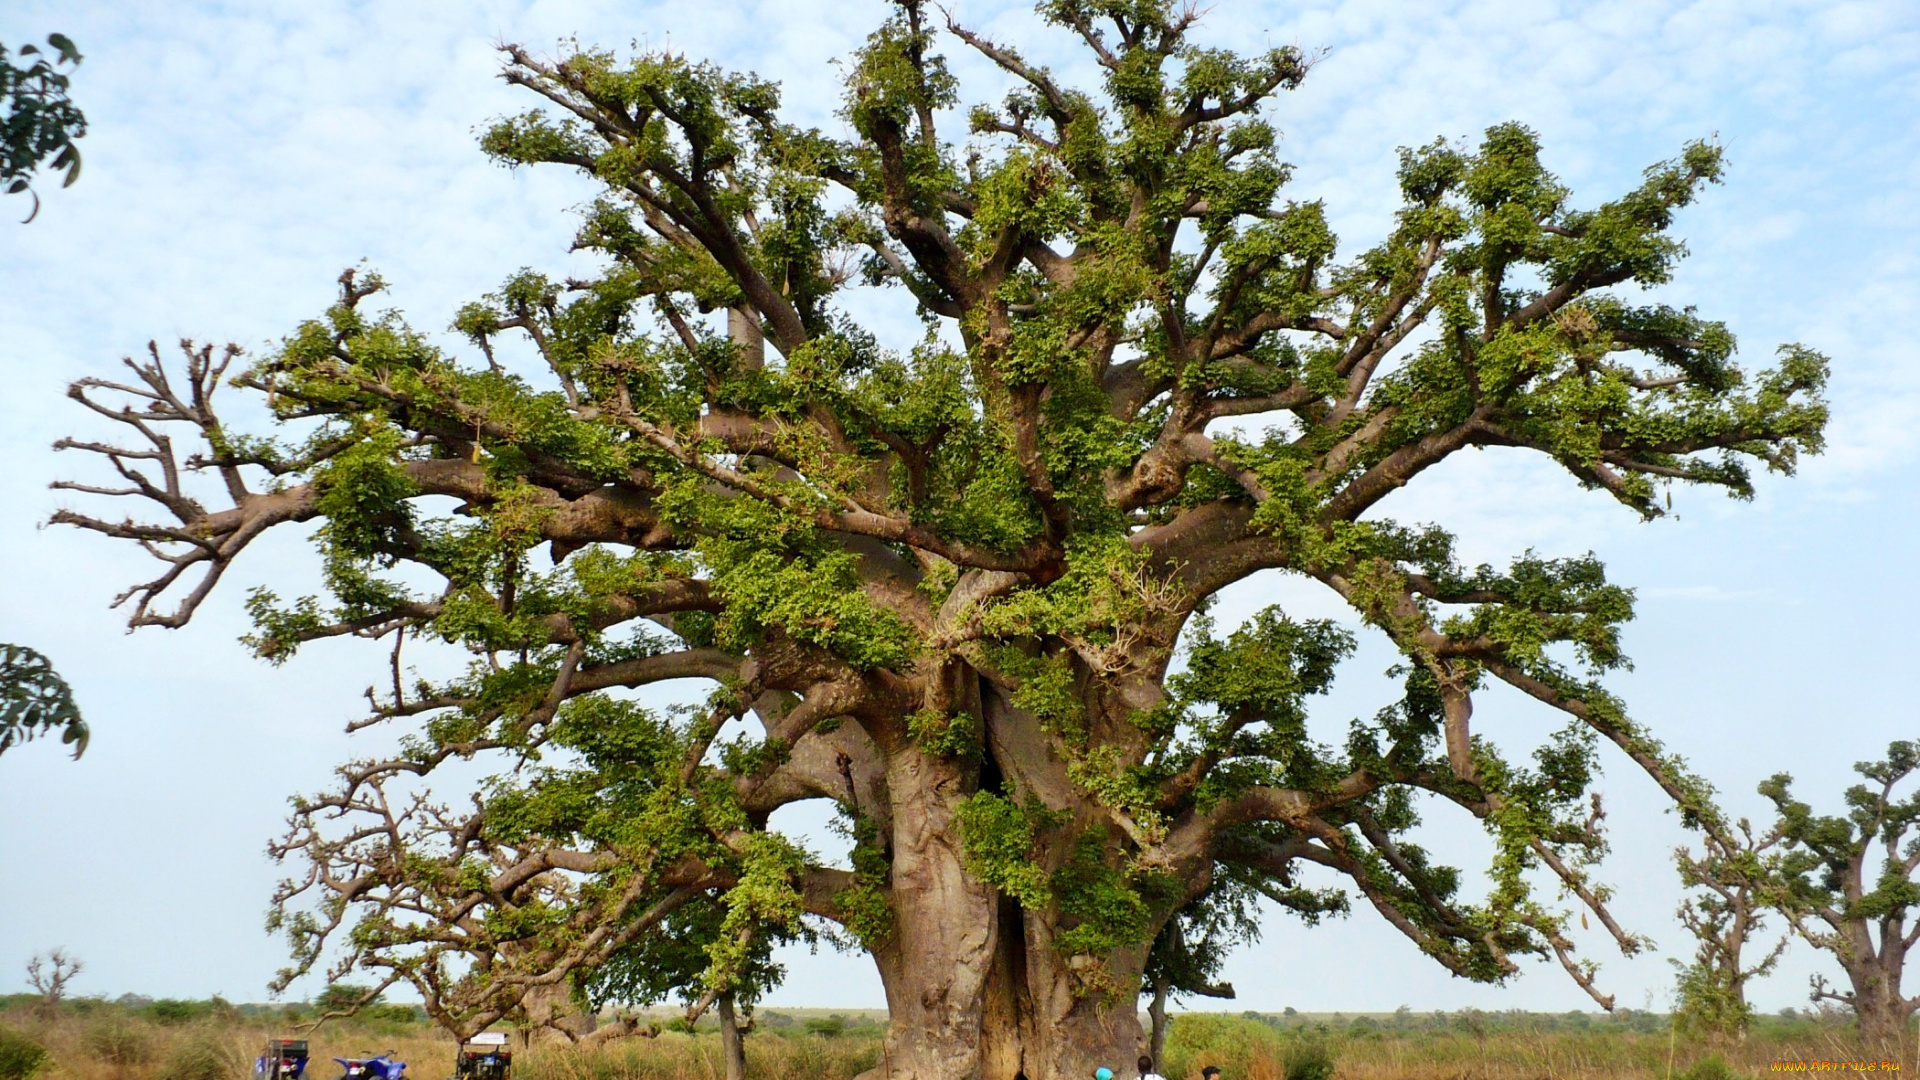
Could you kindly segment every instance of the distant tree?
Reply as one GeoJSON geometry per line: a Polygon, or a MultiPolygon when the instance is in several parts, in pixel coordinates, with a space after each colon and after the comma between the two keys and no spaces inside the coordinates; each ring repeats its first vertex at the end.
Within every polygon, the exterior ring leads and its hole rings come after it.
{"type": "Polygon", "coordinates": [[[1211,894],[1193,902],[1169,919],[1152,944],[1142,976],[1141,993],[1148,998],[1148,1052],[1157,1066],[1162,1062],[1169,1025],[1167,1005],[1174,995],[1195,995],[1229,1000],[1236,995],[1231,983],[1217,981],[1219,969],[1232,946],[1258,938],[1258,926],[1242,903],[1226,904],[1211,894]]]}
{"type": "Polygon", "coordinates": [[[1905,961],[1920,938],[1920,920],[1913,919],[1920,895],[1915,875],[1920,866],[1920,789],[1897,798],[1894,791],[1920,768],[1920,743],[1894,740],[1883,760],[1856,763],[1855,769],[1867,782],[1846,789],[1844,815],[1822,816],[1791,795],[1791,775],[1778,773],[1759,787],[1779,812],[1776,828],[1787,847],[1779,862],[1777,904],[1788,915],[1798,936],[1839,961],[1850,986],[1844,990],[1832,989],[1823,975],[1812,976],[1812,1001],[1843,1003],[1855,1012],[1862,1037],[1876,1047],[1899,1047],[1920,1001],[1920,996],[1904,996],[1902,985],[1905,961]]]}
{"type": "Polygon", "coordinates": [[[80,63],[83,57],[64,34],[50,34],[47,45],[55,51],[50,59],[37,45],[22,45],[14,55],[0,43],[0,186],[9,194],[27,193],[33,202],[27,221],[37,216],[41,201],[32,188],[32,176],[44,163],[53,170],[65,170],[62,186],[70,186],[80,176],[81,156],[74,141],[86,135],[86,118],[68,97],[70,71],[80,63]],[[16,54],[23,67],[9,59],[16,54]]]}
{"type": "Polygon", "coordinates": [[[363,985],[341,982],[331,982],[312,998],[312,1005],[323,1014],[345,1015],[362,1008],[379,1004],[385,996],[379,989],[363,985]]]}
{"type": "Polygon", "coordinates": [[[581,171],[603,187],[574,246],[600,263],[565,282],[526,272],[454,315],[464,359],[370,303],[381,282],[353,272],[325,312],[227,378],[240,350],[135,362],[125,384],[83,379],[72,393],[124,427],[129,447],[69,442],[120,469],[139,514],[65,508],[54,519],[144,546],[160,566],[131,592],[134,625],[182,626],[256,538],[311,528],[329,597],[252,593],[253,648],[274,661],[322,638],[432,639],[471,650],[466,671],[413,679],[395,652],[366,724],[409,729],[297,807],[289,845],[313,902],[284,909],[300,966],[339,943],[351,962],[412,983],[462,1026],[506,1017],[527,992],[590,972],[703,897],[727,909],[698,994],[725,992],[760,936],[824,920],[871,953],[890,1006],[883,1072],[925,1080],[1080,1078],[1088,1061],[1138,1057],[1141,977],[1163,926],[1228,868],[1276,882],[1322,873],[1458,976],[1500,983],[1543,956],[1610,1006],[1573,944],[1576,903],[1605,917],[1590,793],[1608,744],[1684,803],[1694,784],[1606,688],[1634,602],[1591,555],[1466,565],[1445,525],[1395,521],[1394,493],[1479,448],[1537,457],[1641,517],[1659,517],[1675,484],[1751,495],[1754,469],[1787,470],[1822,444],[1826,360],[1793,346],[1766,372],[1742,368],[1725,325],[1633,294],[1668,282],[1684,249],[1671,226],[1724,167],[1718,147],[1694,142],[1614,197],[1579,206],[1521,124],[1404,151],[1384,233],[1343,257],[1321,202],[1290,199],[1270,107],[1307,75],[1307,57],[1288,47],[1241,56],[1190,39],[1198,8],[1162,0],[1045,0],[1041,15],[1098,76],[1076,87],[917,0],[901,0],[845,68],[844,128],[830,134],[786,119],[777,86],[670,53],[506,50],[506,78],[544,108],[491,126],[481,144],[500,163],[581,171]],[[1395,699],[1328,744],[1307,720],[1364,630],[1403,658],[1395,699]],[[781,807],[814,799],[850,805],[868,842],[852,867],[832,865],[779,827],[781,807]],[[1273,601],[1236,628],[1198,618],[1225,588],[1265,589],[1272,572],[1341,604],[1348,624],[1295,617],[1273,601]],[[1474,698],[1499,683],[1559,718],[1536,740],[1495,740],[1473,726],[1474,698]],[[1017,89],[947,126],[961,91],[940,44],[976,52],[1017,89]],[[1451,828],[1490,835],[1484,879],[1444,864],[1414,838],[1451,828]],[[279,439],[227,427],[214,401],[235,386],[287,424],[279,439]],[[643,706],[628,691],[693,680],[711,693],[688,712],[643,706]]]}
{"type": "Polygon", "coordinates": [[[613,1003],[645,1007],[679,995],[685,1006],[684,1018],[692,1024],[711,1008],[715,1015],[724,1050],[725,1080],[743,1080],[745,1073],[745,1037],[754,1027],[754,1008],[761,996],[780,982],[785,969],[771,958],[775,947],[791,939],[789,935],[766,932],[767,928],[728,921],[726,906],[713,897],[702,897],[678,909],[668,918],[665,933],[645,935],[589,974],[584,990],[595,1007],[613,1003]],[[701,976],[715,964],[715,953],[738,952],[725,963],[728,979],[708,985],[701,976]]]}
{"type": "Polygon", "coordinates": [[[1347,897],[1337,889],[1309,889],[1255,874],[1238,873],[1224,866],[1207,892],[1181,909],[1162,929],[1150,949],[1143,975],[1141,993],[1148,998],[1149,1052],[1157,1066],[1162,1063],[1169,1024],[1167,1005],[1170,997],[1195,996],[1230,999],[1236,995],[1232,985],[1219,980],[1220,971],[1233,949],[1259,939],[1257,902],[1263,897],[1298,915],[1310,926],[1329,913],[1346,913],[1347,897]]]}
{"type": "Polygon", "coordinates": [[[46,657],[24,646],[0,644],[0,753],[17,744],[59,728],[62,742],[73,747],[75,759],[83,754],[89,740],[90,732],[73,698],[70,686],[57,674],[46,657]]]}
{"type": "Polygon", "coordinates": [[[1684,886],[1695,893],[1682,900],[1677,915],[1696,942],[1693,960],[1677,965],[1678,1020],[1691,1031],[1720,1039],[1744,1039],[1754,1015],[1745,995],[1748,983],[1773,971],[1790,938],[1784,932],[1756,962],[1751,951],[1765,926],[1765,914],[1776,894],[1782,831],[1777,828],[1756,839],[1751,824],[1743,818],[1729,830],[1717,821],[1702,830],[1703,852],[1696,857],[1688,847],[1674,853],[1684,886]]]}
{"type": "Polygon", "coordinates": [[[50,1018],[57,1015],[60,1005],[67,995],[68,984],[85,969],[81,960],[68,954],[63,947],[56,947],[45,953],[32,955],[26,966],[29,985],[41,997],[35,1006],[42,1016],[50,1018]]]}

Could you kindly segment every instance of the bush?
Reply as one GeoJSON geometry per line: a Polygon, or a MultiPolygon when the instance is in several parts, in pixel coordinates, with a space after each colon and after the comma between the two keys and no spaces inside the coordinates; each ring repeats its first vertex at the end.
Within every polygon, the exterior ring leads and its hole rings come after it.
{"type": "Polygon", "coordinates": [[[1688,1070],[1680,1076],[1680,1080],[1746,1080],[1745,1076],[1730,1065],[1718,1054],[1714,1054],[1697,1062],[1688,1070]]]}
{"type": "Polygon", "coordinates": [[[206,1017],[212,1012],[211,1007],[205,1003],[190,1000],[170,999],[161,999],[150,1002],[142,1011],[159,1023],[169,1025],[183,1024],[206,1017]]]}
{"type": "Polygon", "coordinates": [[[24,1035],[0,1026],[0,1080],[24,1080],[34,1074],[45,1061],[46,1051],[39,1043],[24,1035]]]}
{"type": "Polygon", "coordinates": [[[151,1028],[120,1016],[105,1016],[84,1028],[81,1039],[84,1049],[94,1057],[108,1064],[121,1068],[147,1063],[151,1057],[151,1028]]]}
{"type": "Polygon", "coordinates": [[[238,1080],[241,1074],[243,1062],[231,1043],[212,1030],[206,1030],[184,1040],[176,1046],[158,1073],[159,1080],[238,1080]]]}
{"type": "Polygon", "coordinates": [[[1334,1057],[1325,1044],[1318,1041],[1296,1043],[1288,1049],[1284,1059],[1284,1080],[1332,1080],[1335,1074],[1334,1057]]]}
{"type": "Polygon", "coordinates": [[[1282,1059],[1290,1042],[1289,1036],[1264,1023],[1247,1020],[1239,1016],[1213,1013],[1188,1013],[1172,1017],[1161,1073],[1173,1077],[1198,1075],[1204,1065],[1220,1066],[1228,1077],[1239,1078],[1253,1077],[1256,1059],[1270,1062],[1282,1059]]]}
{"type": "Polygon", "coordinates": [[[809,1034],[817,1035],[823,1038],[836,1038],[846,1033],[848,1026],[846,1018],[837,1014],[822,1018],[810,1018],[805,1023],[805,1028],[809,1034]]]}

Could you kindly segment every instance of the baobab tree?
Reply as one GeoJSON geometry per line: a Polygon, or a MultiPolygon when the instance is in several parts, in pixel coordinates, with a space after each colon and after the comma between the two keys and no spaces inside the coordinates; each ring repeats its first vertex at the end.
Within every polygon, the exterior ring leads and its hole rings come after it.
{"type": "Polygon", "coordinates": [[[1904,963],[1920,938],[1920,885],[1913,880],[1920,867],[1920,790],[1897,796],[1895,791],[1920,768],[1920,743],[1895,740],[1883,760],[1856,763],[1855,769],[1866,782],[1846,789],[1844,815],[1820,815],[1792,794],[1789,774],[1776,774],[1759,787],[1779,812],[1775,830],[1784,840],[1784,849],[1770,881],[1775,903],[1790,919],[1799,937],[1838,960],[1849,982],[1845,989],[1833,988],[1821,974],[1812,978],[1812,1000],[1845,1004],[1855,1012],[1862,1037],[1872,1046],[1899,1049],[1920,1002],[1920,995],[1907,996],[1903,989],[1904,963]]]}
{"type": "Polygon", "coordinates": [[[482,149],[506,165],[580,169],[605,186],[577,237],[602,270],[563,282],[525,271],[454,318],[471,348],[448,351],[371,302],[381,280],[349,271],[331,308],[258,356],[188,344],[176,365],[153,349],[121,384],[82,379],[73,396],[131,433],[135,445],[71,441],[125,477],[105,494],[158,508],[131,519],[67,508],[54,520],[142,544],[162,567],[127,593],[134,626],[183,626],[256,538],[313,522],[328,596],[250,595],[254,651],[275,662],[321,638],[385,639],[393,671],[361,726],[408,726],[398,752],[346,764],[337,788],[300,800],[280,852],[300,868],[281,897],[300,972],[327,954],[417,987],[443,1024],[471,1032],[541,987],[585,986],[696,903],[717,904],[694,1005],[737,991],[767,938],[818,924],[871,953],[888,996],[884,1076],[1064,1080],[1144,1049],[1135,1007],[1150,949],[1169,919],[1231,872],[1318,911],[1334,881],[1458,976],[1496,982],[1547,956],[1608,1005],[1537,877],[1557,881],[1628,949],[1590,872],[1603,842],[1588,805],[1602,744],[1612,744],[1683,805],[1700,789],[1602,687],[1633,601],[1591,555],[1463,566],[1444,527],[1393,521],[1391,495],[1468,449],[1540,454],[1641,517],[1658,517],[1673,486],[1751,494],[1753,466],[1784,472],[1821,445],[1825,360],[1793,345],[1764,373],[1738,367],[1728,329],[1689,310],[1634,302],[1631,289],[1664,283],[1682,252],[1673,217],[1723,172],[1719,148],[1692,143],[1617,198],[1578,209],[1524,126],[1497,125],[1473,148],[1440,141],[1401,154],[1399,212],[1379,242],[1342,258],[1320,204],[1289,201],[1269,108],[1310,66],[1296,49],[1241,56],[1190,42],[1195,12],[1156,0],[1047,0],[1041,13],[1099,65],[1099,85],[1074,88],[1002,44],[903,0],[846,66],[845,130],[833,134],[784,120],[777,86],[668,53],[505,50],[504,77],[541,106],[489,128],[482,149]],[[1400,697],[1329,746],[1306,723],[1360,632],[1382,635],[1404,654],[1400,697]],[[1267,609],[1225,629],[1201,617],[1213,597],[1263,571],[1283,571],[1346,602],[1354,627],[1267,609]],[[1472,730],[1474,694],[1494,680],[1519,689],[1562,725],[1530,747],[1500,747],[1472,730]],[[1424,812],[1491,835],[1490,890],[1478,897],[1408,836],[1424,812]],[[836,804],[853,839],[851,866],[833,865],[779,831],[775,812],[806,799],[836,804]],[[994,62],[1019,88],[952,127],[961,95],[941,43],[994,62]],[[229,429],[215,403],[228,384],[259,397],[291,430],[280,439],[229,429]],[[926,330],[889,340],[848,313],[852,289],[917,314],[926,330]],[[407,675],[404,642],[464,645],[473,667],[451,679],[407,675]],[[710,695],[685,709],[644,705],[624,690],[703,679],[710,695]],[[430,790],[444,763],[497,761],[495,779],[457,793],[430,790]]]}
{"type": "Polygon", "coordinates": [[[26,966],[29,985],[40,998],[35,1004],[36,1012],[44,1019],[52,1019],[58,1015],[62,1002],[66,1000],[69,983],[84,970],[84,964],[76,957],[69,954],[64,947],[56,947],[43,954],[36,954],[30,958],[26,966]]]}

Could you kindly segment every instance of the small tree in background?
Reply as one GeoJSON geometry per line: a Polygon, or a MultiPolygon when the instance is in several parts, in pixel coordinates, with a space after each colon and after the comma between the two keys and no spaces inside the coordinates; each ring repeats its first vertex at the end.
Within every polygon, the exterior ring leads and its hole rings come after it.
{"type": "Polygon", "coordinates": [[[1259,939],[1258,901],[1267,898],[1312,926],[1327,914],[1345,914],[1349,908],[1346,895],[1337,889],[1315,889],[1298,886],[1290,879],[1276,880],[1223,868],[1211,889],[1170,918],[1149,950],[1140,993],[1148,999],[1149,1053],[1157,1066],[1162,1065],[1169,1020],[1167,1009],[1169,998],[1188,995],[1224,999],[1236,997],[1233,986],[1218,979],[1223,965],[1234,949],[1259,939]]]}
{"type": "Polygon", "coordinates": [[[1250,904],[1238,893],[1215,890],[1188,905],[1169,919],[1152,944],[1143,973],[1141,992],[1148,1000],[1148,1052],[1157,1066],[1162,1063],[1169,1024],[1167,1005],[1172,995],[1194,995],[1222,999],[1235,998],[1233,985],[1218,980],[1219,970],[1232,947],[1258,939],[1259,927],[1250,904]]]}
{"type": "Polygon", "coordinates": [[[727,907],[704,896],[679,908],[668,919],[665,933],[644,935],[593,972],[583,988],[595,1008],[615,1003],[643,1008],[679,996],[685,1006],[684,1018],[690,1026],[711,1009],[715,1015],[723,1045],[726,1080],[743,1080],[745,1073],[745,1036],[754,1028],[753,1011],[760,998],[784,977],[784,967],[772,959],[774,947],[795,939],[790,935],[728,919],[727,907]],[[730,978],[710,985],[702,978],[717,951],[731,952],[730,978]]]}
{"type": "Polygon", "coordinates": [[[68,954],[63,947],[56,947],[43,954],[37,954],[30,958],[26,966],[29,985],[41,997],[35,1008],[42,1016],[50,1019],[57,1015],[61,1004],[67,995],[68,984],[85,969],[79,959],[68,954]]]}
{"type": "Polygon", "coordinates": [[[1778,862],[1776,904],[1787,914],[1797,935],[1838,960],[1848,980],[1848,989],[1833,989],[1822,975],[1812,977],[1812,1000],[1845,1004],[1855,1012],[1862,1037],[1876,1047],[1899,1047],[1920,1000],[1903,994],[1904,963],[1920,938],[1920,921],[1913,918],[1920,901],[1920,885],[1913,879],[1920,866],[1920,789],[1898,798],[1894,791],[1920,767],[1920,744],[1895,740],[1882,760],[1857,763],[1855,769],[1867,782],[1847,788],[1844,815],[1822,816],[1791,795],[1792,776],[1781,772],[1763,783],[1758,790],[1775,804],[1779,817],[1775,827],[1786,847],[1778,862]]]}
{"type": "Polygon", "coordinates": [[[1750,822],[1743,818],[1729,831],[1714,817],[1702,831],[1703,852],[1697,857],[1686,847],[1674,853],[1684,886],[1697,892],[1683,900],[1676,914],[1695,940],[1694,959],[1677,967],[1678,1020],[1690,1031],[1723,1040],[1745,1038],[1753,1015],[1745,994],[1748,983],[1773,971],[1790,938],[1784,933],[1756,963],[1750,959],[1756,937],[1764,930],[1765,912],[1777,893],[1779,850],[1785,838],[1777,828],[1756,839],[1750,822]]]}

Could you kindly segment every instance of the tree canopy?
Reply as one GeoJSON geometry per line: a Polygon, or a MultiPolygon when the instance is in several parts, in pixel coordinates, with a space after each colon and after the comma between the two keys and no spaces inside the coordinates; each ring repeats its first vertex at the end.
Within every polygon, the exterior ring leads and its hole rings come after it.
{"type": "MultiPolygon", "coordinates": [[[[85,134],[84,116],[67,99],[68,76],[57,69],[77,65],[82,58],[68,38],[56,33],[47,39],[57,56],[48,60],[34,44],[19,48],[19,58],[39,57],[23,68],[10,63],[8,49],[0,43],[0,183],[9,195],[28,191],[34,202],[28,221],[38,214],[38,197],[30,192],[31,175],[51,156],[51,168],[68,170],[63,187],[78,179],[80,160],[72,140],[85,134]]],[[[43,655],[23,646],[0,644],[0,753],[17,743],[60,728],[63,742],[74,747],[75,758],[83,754],[90,734],[67,685],[43,655]]]]}
{"type": "Polygon", "coordinates": [[[70,71],[84,59],[69,38],[56,32],[46,40],[54,55],[48,56],[37,45],[23,45],[12,55],[4,44],[0,44],[0,184],[8,194],[27,193],[33,202],[26,221],[36,217],[40,206],[38,195],[32,191],[32,178],[42,165],[65,174],[61,186],[70,186],[80,176],[81,158],[75,141],[86,134],[85,116],[69,99],[70,71]],[[26,66],[16,66],[9,57],[15,54],[26,66]]]}
{"type": "Polygon", "coordinates": [[[142,544],[162,566],[127,592],[133,626],[183,626],[252,541],[277,527],[313,522],[326,594],[249,593],[253,651],[274,663],[323,638],[385,639],[392,673],[361,726],[402,726],[398,753],[347,763],[336,788],[299,800],[279,853],[301,868],[279,895],[299,974],[339,943],[343,964],[413,983],[448,1027],[475,1031],[542,986],[598,987],[677,921],[702,925],[704,963],[658,954],[651,969],[723,995],[760,977],[764,941],[813,926],[872,952],[888,991],[890,1074],[1056,1080],[1140,1051],[1135,1002],[1152,945],[1172,917],[1233,882],[1311,917],[1358,897],[1456,975],[1502,981],[1530,954],[1554,958],[1606,1005],[1541,879],[1556,880],[1629,952],[1641,942],[1612,919],[1590,867],[1605,849],[1593,780],[1610,743],[1695,815],[1705,793],[1604,687],[1634,601],[1590,553],[1465,566],[1445,525],[1392,519],[1391,494],[1463,450],[1533,452],[1643,519],[1663,516],[1674,487],[1752,495],[1754,468],[1785,472],[1822,445],[1824,357],[1791,345],[1763,372],[1740,367],[1726,325],[1634,294],[1666,283],[1683,252],[1673,221],[1724,169],[1718,146],[1693,142],[1612,199],[1579,204],[1520,123],[1401,151],[1398,207],[1388,235],[1344,254],[1321,203],[1290,200],[1271,107],[1309,71],[1296,49],[1241,55],[1192,42],[1195,11],[1158,0],[1045,0],[1040,12],[1099,65],[1097,86],[1068,86],[1012,49],[903,0],[848,64],[840,127],[830,132],[785,120],[778,86],[675,54],[504,48],[504,77],[540,105],[486,129],[481,149],[504,165],[578,169],[601,184],[575,245],[601,257],[596,274],[562,280],[525,269],[454,315],[455,349],[374,304],[382,279],[349,270],[333,305],[260,355],[185,343],[178,364],[152,349],[124,382],[81,379],[72,394],[135,441],[62,443],[107,459],[122,486],[59,485],[152,508],[128,519],[66,508],[54,520],[142,544]],[[1403,695],[1329,744],[1307,722],[1363,631],[1398,648],[1403,695]],[[1351,609],[1346,625],[1267,608],[1237,627],[1209,621],[1212,598],[1264,570],[1317,584],[1351,609]],[[1474,897],[1408,834],[1435,812],[1487,831],[1491,890],[1474,897]],[[1473,695],[1496,680],[1523,691],[1560,724],[1529,747],[1500,747],[1472,730],[1473,695]],[[780,807],[820,798],[836,804],[854,841],[851,866],[830,864],[772,824],[780,807]],[[941,45],[978,51],[1019,84],[1003,101],[963,106],[941,45]],[[229,429],[214,400],[229,384],[272,409],[281,434],[229,429]],[[408,673],[404,642],[463,646],[472,666],[451,679],[408,673]],[[426,794],[444,764],[497,762],[485,784],[426,794]],[[704,680],[703,702],[671,708],[627,691],[704,680]],[[848,298],[895,302],[919,323],[861,323],[848,298]]]}
{"type": "Polygon", "coordinates": [[[75,758],[83,755],[90,737],[90,731],[72,696],[71,689],[42,654],[22,646],[0,643],[0,752],[44,734],[60,731],[62,743],[72,746],[75,758]]]}

